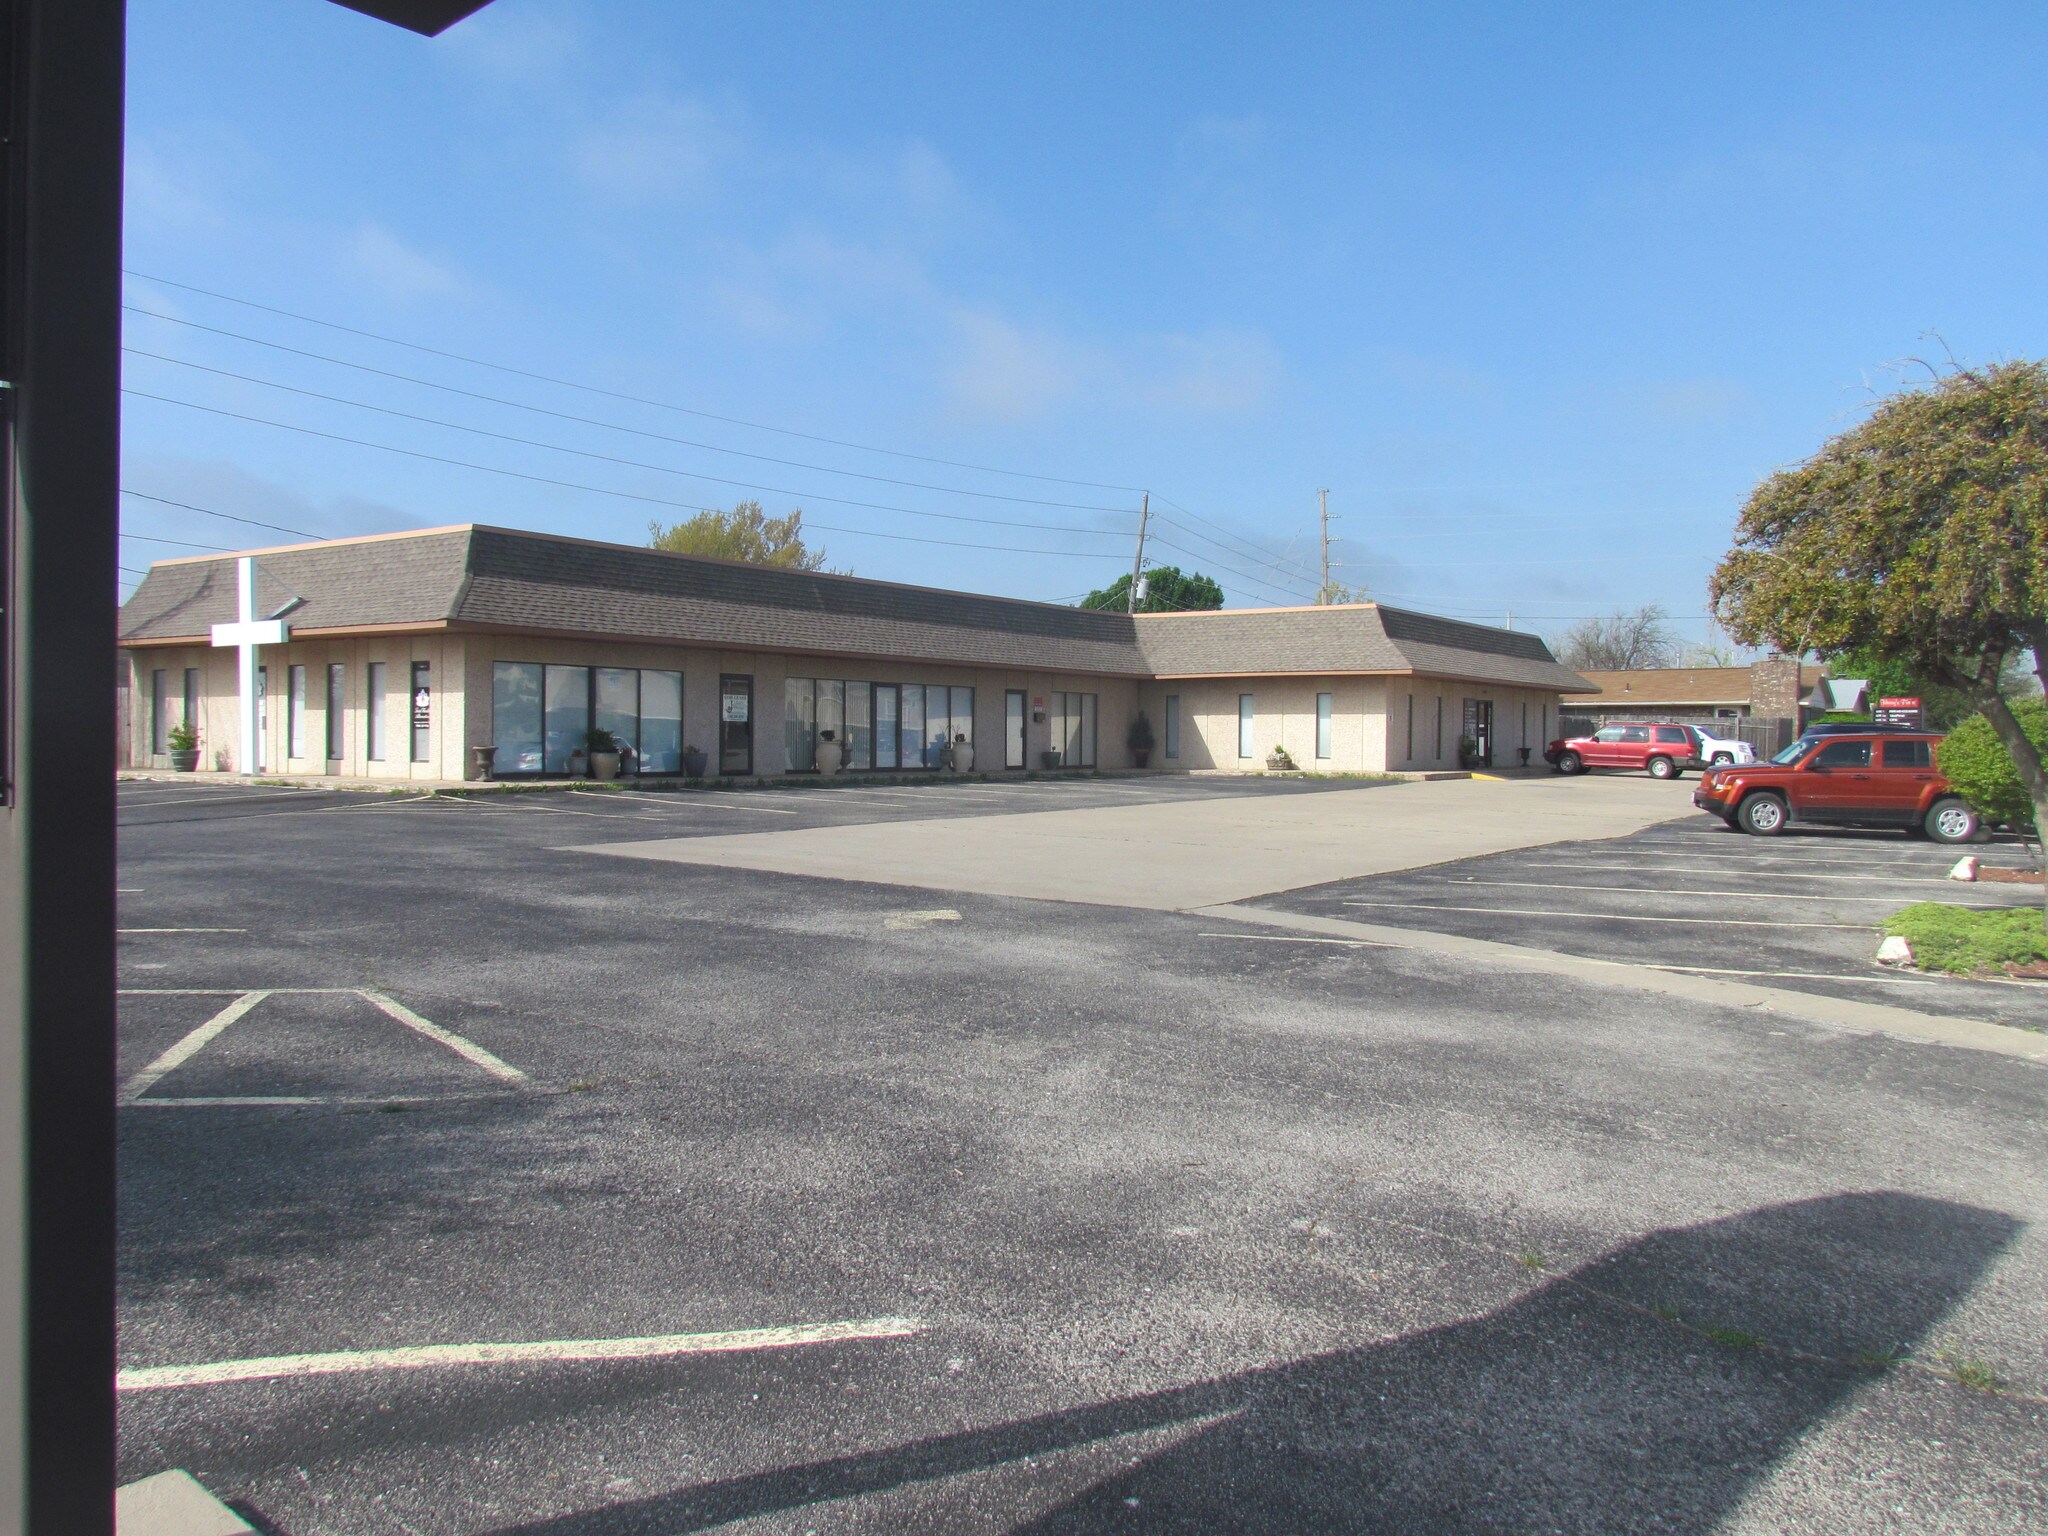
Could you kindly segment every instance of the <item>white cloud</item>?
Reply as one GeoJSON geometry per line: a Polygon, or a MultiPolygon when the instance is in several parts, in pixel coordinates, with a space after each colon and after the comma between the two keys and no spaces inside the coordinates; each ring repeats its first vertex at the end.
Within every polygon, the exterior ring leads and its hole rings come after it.
{"type": "Polygon", "coordinates": [[[424,254],[378,223],[364,222],[344,244],[341,252],[345,268],[386,297],[402,301],[451,297],[467,292],[468,285],[449,267],[424,254]]]}
{"type": "Polygon", "coordinates": [[[1029,419],[1072,400],[1088,376],[1101,372],[1100,359],[1046,331],[1030,331],[988,313],[962,312],[954,318],[958,351],[944,378],[953,401],[974,417],[1006,421],[1029,419]]]}
{"type": "Polygon", "coordinates": [[[960,310],[953,316],[953,356],[942,377],[955,405],[971,416],[1010,421],[1040,417],[1059,409],[1126,410],[1132,407],[1167,416],[1238,416],[1257,410],[1270,398],[1284,371],[1283,360],[1263,333],[1218,327],[1201,333],[1146,335],[1112,341],[1068,337],[1050,329],[1023,327],[984,310],[960,310]]]}
{"type": "Polygon", "coordinates": [[[687,99],[645,97],[623,105],[602,122],[584,128],[572,149],[576,172],[588,188],[626,203],[647,203],[700,194],[710,186],[719,168],[736,154],[739,136],[731,125],[732,111],[721,113],[702,101],[687,99]]]}

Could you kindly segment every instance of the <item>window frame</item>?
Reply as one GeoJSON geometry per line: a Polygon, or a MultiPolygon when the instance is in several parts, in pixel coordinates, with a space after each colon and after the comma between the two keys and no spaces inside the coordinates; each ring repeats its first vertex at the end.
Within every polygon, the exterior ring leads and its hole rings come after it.
{"type": "Polygon", "coordinates": [[[1251,692],[1239,692],[1238,697],[1237,745],[1237,760],[1242,761],[1256,760],[1256,694],[1251,692]]]}
{"type": "Polygon", "coordinates": [[[325,762],[339,762],[346,758],[346,664],[341,662],[329,662],[326,671],[325,716],[323,723],[325,738],[325,762]]]}
{"type": "Polygon", "coordinates": [[[1334,694],[1328,690],[1316,693],[1315,758],[1319,761],[1330,761],[1333,757],[1334,735],[1334,694]]]}

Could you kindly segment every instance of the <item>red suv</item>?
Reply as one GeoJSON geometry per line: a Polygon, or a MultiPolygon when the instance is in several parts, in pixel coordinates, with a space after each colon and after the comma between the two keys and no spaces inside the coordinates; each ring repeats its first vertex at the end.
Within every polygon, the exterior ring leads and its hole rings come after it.
{"type": "Polygon", "coordinates": [[[1688,726],[1668,724],[1615,722],[1601,727],[1592,736],[1552,741],[1544,753],[1545,760],[1562,773],[1575,774],[1597,767],[1647,770],[1652,777],[1671,780],[1701,761],[1699,739],[1688,726]]]}
{"type": "Polygon", "coordinates": [[[1777,835],[1790,822],[1869,827],[1896,827],[1946,843],[1966,842],[1977,834],[1980,818],[1937,771],[1932,750],[1940,738],[1933,733],[1873,732],[1800,738],[1768,763],[1708,770],[1693,796],[1693,803],[1738,828],[1759,835],[1777,835]]]}

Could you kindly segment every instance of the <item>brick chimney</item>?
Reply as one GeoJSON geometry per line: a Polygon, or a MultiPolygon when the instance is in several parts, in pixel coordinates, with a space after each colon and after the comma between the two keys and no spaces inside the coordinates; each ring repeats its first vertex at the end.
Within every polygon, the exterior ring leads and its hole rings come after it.
{"type": "Polygon", "coordinates": [[[1750,668],[1750,706],[1752,715],[1757,717],[1801,719],[1800,664],[1796,657],[1772,656],[1756,662],[1750,668]]]}

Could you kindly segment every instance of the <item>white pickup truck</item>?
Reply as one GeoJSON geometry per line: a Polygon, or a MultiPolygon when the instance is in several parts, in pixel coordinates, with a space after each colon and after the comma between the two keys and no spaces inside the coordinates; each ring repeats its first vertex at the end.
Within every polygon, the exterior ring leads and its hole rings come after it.
{"type": "Polygon", "coordinates": [[[1757,760],[1753,746],[1746,741],[1718,737],[1703,727],[1695,725],[1693,729],[1699,740],[1699,758],[1708,767],[1741,766],[1753,765],[1757,760]]]}

